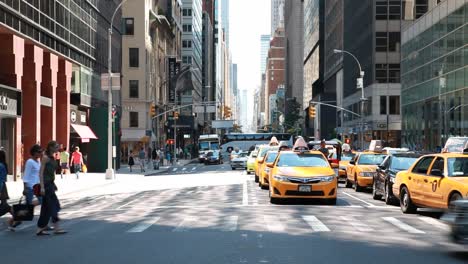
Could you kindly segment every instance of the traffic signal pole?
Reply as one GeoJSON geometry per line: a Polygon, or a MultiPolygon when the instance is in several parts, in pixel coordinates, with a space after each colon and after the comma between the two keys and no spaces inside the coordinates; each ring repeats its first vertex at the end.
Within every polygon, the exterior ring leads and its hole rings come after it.
{"type": "Polygon", "coordinates": [[[173,165],[174,165],[177,155],[176,157],[177,146],[176,148],[177,144],[177,134],[176,129],[177,131],[177,124],[176,126],[178,117],[174,112],[174,146],[173,161],[173,165]]]}

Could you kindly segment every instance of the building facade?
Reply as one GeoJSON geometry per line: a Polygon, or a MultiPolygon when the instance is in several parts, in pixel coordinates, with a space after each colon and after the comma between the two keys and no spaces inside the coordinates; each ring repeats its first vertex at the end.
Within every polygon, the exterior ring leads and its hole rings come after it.
{"type": "MultiPolygon", "coordinates": [[[[202,83],[202,102],[211,102],[215,101],[214,70],[215,57],[214,56],[214,37],[213,24],[210,18],[209,12],[205,11],[203,13],[203,32],[202,36],[203,42],[202,62],[203,66],[202,83]]],[[[204,108],[205,112],[203,114],[203,134],[207,134],[211,133],[211,120],[215,120],[215,113],[210,112],[209,114],[205,108],[204,108]]]]}
{"type": "MultiPolygon", "coordinates": [[[[107,31],[110,26],[109,21],[117,5],[117,1],[32,1],[17,0],[19,1],[0,1],[0,43],[3,62],[0,68],[0,83],[3,97],[7,98],[8,104],[2,107],[0,115],[0,133],[1,145],[7,151],[9,174],[20,176],[22,166],[31,146],[38,143],[45,147],[48,141],[56,140],[65,147],[71,148],[77,146],[81,148],[90,171],[103,172],[107,167],[107,118],[108,114],[107,95],[101,88],[101,73],[107,72],[107,31]]],[[[112,72],[120,72],[120,62],[121,36],[119,27],[114,27],[112,38],[112,72]]],[[[113,98],[119,108],[120,96],[116,91],[113,98]]],[[[114,20],[119,22],[119,12],[114,20]]],[[[119,144],[117,135],[114,144],[119,144]]],[[[117,117],[117,131],[119,130],[117,117]]]]}
{"type": "Polygon", "coordinates": [[[268,56],[268,52],[270,44],[271,36],[269,35],[261,35],[260,40],[261,44],[260,55],[260,60],[261,74],[264,74],[266,70],[266,61],[268,56]]]}
{"type": "Polygon", "coordinates": [[[284,10],[285,0],[271,0],[271,35],[275,35],[274,34],[277,28],[281,27],[282,29],[284,26],[284,10]]]}
{"type": "Polygon", "coordinates": [[[269,101],[270,95],[275,94],[279,86],[284,86],[285,70],[285,37],[283,28],[278,28],[275,33],[270,43],[270,48],[268,53],[265,76],[265,120],[269,123],[266,125],[271,125],[271,112],[269,108],[269,101]]]}
{"type": "Polygon", "coordinates": [[[285,1],[284,17],[285,25],[286,58],[286,75],[285,80],[286,98],[295,98],[295,100],[301,104],[301,109],[305,109],[302,107],[304,86],[304,55],[304,9],[302,0],[295,0],[291,1],[285,1]]]}
{"type": "Polygon", "coordinates": [[[440,150],[449,136],[468,136],[468,126],[465,121],[468,116],[468,65],[468,1],[429,1],[429,7],[430,11],[404,27],[402,33],[402,61],[401,65],[402,71],[401,81],[402,85],[401,97],[402,111],[402,131],[403,145],[412,149],[421,149],[431,151],[440,150]]]}
{"type": "MultiPolygon", "coordinates": [[[[343,29],[344,35],[343,48],[357,57],[364,72],[364,96],[367,100],[364,104],[362,118],[352,114],[345,114],[343,120],[342,131],[345,131],[344,137],[349,137],[355,147],[366,148],[372,139],[383,139],[386,145],[395,147],[401,145],[401,129],[400,96],[401,89],[400,74],[401,27],[405,24],[410,22],[427,11],[429,1],[425,1],[364,1],[358,4],[349,1],[344,3],[344,16],[343,29]]],[[[342,54],[343,58],[343,106],[353,112],[360,114],[362,91],[356,88],[356,80],[359,76],[359,70],[355,60],[350,56],[342,54]]]]}

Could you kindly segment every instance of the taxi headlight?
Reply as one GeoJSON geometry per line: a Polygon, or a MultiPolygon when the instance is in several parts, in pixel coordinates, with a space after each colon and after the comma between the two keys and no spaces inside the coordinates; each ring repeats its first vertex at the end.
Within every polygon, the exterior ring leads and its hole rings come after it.
{"type": "Polygon", "coordinates": [[[332,182],[334,180],[335,176],[323,176],[318,178],[323,182],[332,182]]]}
{"type": "Polygon", "coordinates": [[[372,177],[374,176],[374,172],[362,172],[358,174],[362,177],[372,177]]]}
{"type": "Polygon", "coordinates": [[[287,182],[288,180],[288,178],[284,176],[280,175],[274,175],[273,178],[278,181],[283,182],[287,182]]]}

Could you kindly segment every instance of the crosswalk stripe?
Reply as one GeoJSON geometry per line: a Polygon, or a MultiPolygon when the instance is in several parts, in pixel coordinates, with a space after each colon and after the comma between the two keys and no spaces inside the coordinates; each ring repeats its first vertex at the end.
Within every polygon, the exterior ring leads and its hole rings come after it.
{"type": "Polygon", "coordinates": [[[193,167],[192,170],[192,171],[196,170],[197,167],[193,167]]]}
{"type": "Polygon", "coordinates": [[[315,216],[307,215],[306,216],[302,216],[302,217],[307,224],[316,232],[329,232],[330,230],[329,228],[318,219],[315,216]]]}
{"type": "Polygon", "coordinates": [[[156,217],[152,218],[146,219],[145,220],[136,226],[127,231],[129,233],[138,233],[142,232],[159,221],[160,217],[156,217]]]}
{"type": "Polygon", "coordinates": [[[185,171],[186,170],[185,166],[183,169],[182,167],[182,171],[185,171]]]}
{"type": "Polygon", "coordinates": [[[173,168],[172,172],[173,171],[174,172],[178,170],[178,168],[173,168]]]}
{"type": "Polygon", "coordinates": [[[238,216],[229,216],[226,220],[222,227],[221,228],[222,231],[229,232],[233,232],[237,230],[238,222],[238,216]]]}
{"type": "Polygon", "coordinates": [[[373,228],[372,228],[365,224],[359,221],[355,218],[350,216],[341,216],[340,218],[351,225],[352,226],[357,230],[362,232],[366,232],[373,231],[373,228]]]}
{"type": "Polygon", "coordinates": [[[425,232],[415,228],[393,217],[382,217],[382,219],[386,221],[403,230],[413,234],[424,234],[425,232]]]}
{"type": "Polygon", "coordinates": [[[278,217],[276,217],[269,215],[264,215],[264,222],[267,226],[268,230],[271,232],[283,232],[285,229],[284,225],[280,222],[278,221],[278,217]]]}
{"type": "Polygon", "coordinates": [[[196,218],[194,217],[188,217],[184,219],[183,219],[176,228],[171,231],[176,232],[186,232],[189,228],[190,224],[196,221],[196,218]]]}
{"type": "Polygon", "coordinates": [[[419,217],[420,220],[426,223],[436,227],[443,230],[448,231],[450,230],[450,227],[447,225],[443,223],[436,219],[428,217],[419,217]]]}

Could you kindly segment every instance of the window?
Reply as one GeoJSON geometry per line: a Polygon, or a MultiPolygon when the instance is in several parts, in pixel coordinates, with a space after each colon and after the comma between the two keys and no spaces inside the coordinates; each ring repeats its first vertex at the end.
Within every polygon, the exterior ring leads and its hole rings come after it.
{"type": "Polygon", "coordinates": [[[376,72],[376,82],[381,83],[387,83],[388,80],[387,75],[387,65],[385,64],[376,64],[375,68],[376,72]]]}
{"type": "Polygon", "coordinates": [[[190,56],[183,56],[182,59],[182,63],[185,64],[192,64],[192,57],[190,56]]]}
{"type": "Polygon", "coordinates": [[[427,174],[427,172],[431,163],[434,158],[434,157],[429,156],[431,157],[426,157],[421,159],[415,166],[412,171],[413,173],[426,174],[427,174]]]}
{"type": "Polygon", "coordinates": [[[389,96],[389,114],[392,115],[399,115],[400,113],[400,96],[389,96]]]}
{"type": "Polygon", "coordinates": [[[388,69],[388,82],[391,83],[399,83],[400,81],[400,64],[389,64],[388,67],[389,71],[388,69]]]}
{"type": "Polygon", "coordinates": [[[132,98],[139,98],[139,81],[137,80],[129,80],[129,97],[132,98]]]}
{"type": "Polygon", "coordinates": [[[387,113],[387,97],[385,96],[380,96],[380,114],[382,115],[386,115],[387,113]]]}
{"type": "Polygon", "coordinates": [[[182,43],[182,47],[185,48],[191,48],[192,46],[192,41],[190,40],[183,40],[182,43]]]}
{"type": "Polygon", "coordinates": [[[274,80],[274,76],[271,76],[271,80],[273,81],[274,80]]]}
{"type": "Polygon", "coordinates": [[[401,2],[399,1],[389,1],[388,4],[388,16],[389,20],[400,20],[401,16],[401,2]]]}
{"type": "Polygon", "coordinates": [[[386,20],[388,17],[387,11],[388,7],[387,5],[387,1],[384,2],[378,1],[376,3],[376,20],[386,20]]]}
{"type": "Polygon", "coordinates": [[[444,159],[440,157],[438,157],[434,162],[432,167],[431,168],[430,175],[433,176],[442,176],[444,171],[444,159]]]}
{"type": "Polygon", "coordinates": [[[123,29],[123,35],[134,35],[134,18],[124,18],[123,21],[124,22],[123,29]]]}
{"type": "Polygon", "coordinates": [[[129,112],[130,126],[131,127],[137,127],[139,126],[138,117],[138,112],[129,112]]]}
{"type": "Polygon", "coordinates": [[[388,48],[387,49],[388,44],[387,46],[388,39],[387,36],[387,32],[376,32],[376,52],[386,52],[388,48]]]}
{"type": "Polygon", "coordinates": [[[192,16],[192,10],[190,9],[183,9],[183,16],[192,16]]]}
{"type": "Polygon", "coordinates": [[[192,25],[188,24],[184,24],[183,27],[183,32],[192,32],[192,25]]]}
{"type": "Polygon", "coordinates": [[[399,52],[400,50],[400,42],[401,36],[400,32],[388,32],[388,50],[392,52],[399,52]]]}
{"type": "Polygon", "coordinates": [[[129,67],[139,67],[139,49],[137,48],[129,48],[129,67]]]}

